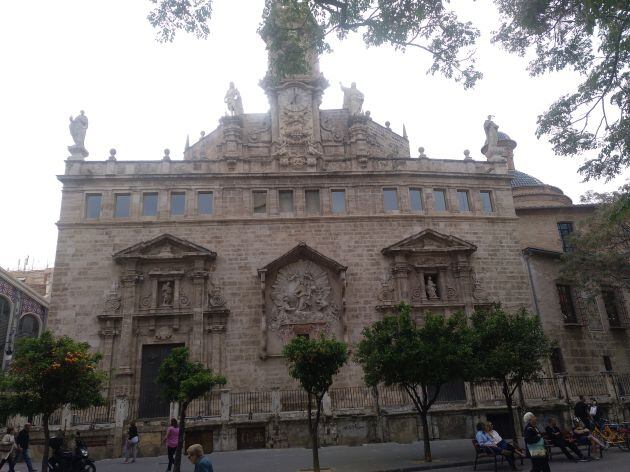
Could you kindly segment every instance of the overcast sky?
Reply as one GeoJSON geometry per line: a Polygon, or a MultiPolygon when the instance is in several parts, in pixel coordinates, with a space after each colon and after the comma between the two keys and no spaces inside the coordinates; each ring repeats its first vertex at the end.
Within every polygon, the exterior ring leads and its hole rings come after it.
{"type": "MultiPolygon", "coordinates": [[[[90,160],[105,160],[112,146],[118,150],[117,159],[160,159],[167,146],[173,158],[180,159],[188,133],[194,143],[202,131],[212,131],[225,111],[223,97],[230,81],[234,81],[243,98],[245,112],[267,112],[268,102],[258,82],[266,73],[265,45],[256,33],[264,0],[215,0],[210,39],[200,40],[181,34],[172,45],[158,43],[146,17],[150,7],[148,1],[134,0],[3,1],[0,22],[2,73],[0,77],[0,142],[1,146],[0,215],[1,227],[0,266],[12,269],[28,255],[35,267],[53,266],[61,195],[56,175],[63,173],[68,144],[72,144],[68,129],[68,117],[84,109],[89,120],[86,142],[90,160]]],[[[554,99],[576,86],[577,78],[569,72],[533,79],[528,76],[524,59],[508,55],[489,42],[490,32],[498,21],[490,0],[458,1],[462,15],[476,23],[483,33],[477,52],[484,78],[475,89],[466,91],[460,85],[439,76],[425,76],[430,60],[420,51],[397,52],[385,47],[366,49],[358,36],[333,45],[333,52],[321,58],[321,69],[331,85],[325,94],[322,108],[341,108],[342,94],[337,83],[355,81],[365,96],[364,107],[378,123],[388,122],[400,134],[405,123],[414,157],[420,145],[431,158],[463,159],[463,149],[471,149],[473,158],[482,158],[479,150],[484,141],[483,120],[492,113],[499,127],[519,143],[515,151],[516,167],[564,190],[575,202],[587,189],[612,190],[622,181],[583,184],[576,172],[580,160],[554,156],[548,141],[535,139],[536,118],[554,99]]]]}

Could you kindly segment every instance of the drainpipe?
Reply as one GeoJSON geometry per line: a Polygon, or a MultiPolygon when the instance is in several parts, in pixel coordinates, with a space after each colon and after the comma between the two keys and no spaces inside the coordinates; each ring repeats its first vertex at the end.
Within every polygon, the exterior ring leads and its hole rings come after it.
{"type": "Polygon", "coordinates": [[[524,253],[524,258],[526,263],[528,275],[530,283],[534,304],[536,315],[540,316],[540,313],[537,299],[536,290],[534,282],[531,268],[529,255],[526,253],[524,253]]]}

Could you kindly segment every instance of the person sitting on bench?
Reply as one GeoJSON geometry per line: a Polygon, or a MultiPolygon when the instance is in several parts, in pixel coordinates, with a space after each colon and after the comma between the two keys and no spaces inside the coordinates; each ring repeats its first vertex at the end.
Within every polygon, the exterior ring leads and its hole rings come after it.
{"type": "Polygon", "coordinates": [[[486,429],[484,423],[479,422],[476,426],[477,431],[475,437],[475,438],[480,447],[489,454],[500,455],[504,456],[513,470],[519,470],[514,463],[514,453],[511,451],[502,449],[495,445],[493,438],[484,430],[486,429]]]}
{"type": "Polygon", "coordinates": [[[575,441],[571,441],[567,442],[564,437],[563,433],[557,425],[555,418],[551,417],[548,420],[548,424],[545,429],[547,438],[551,443],[551,444],[560,448],[561,450],[570,461],[577,462],[577,460],[583,462],[588,460],[583,455],[575,441]],[[574,458],[572,454],[567,449],[567,447],[573,451],[577,455],[578,459],[574,458]]]}
{"type": "Polygon", "coordinates": [[[525,457],[524,451],[518,447],[505,441],[495,429],[492,423],[488,422],[486,425],[486,430],[487,434],[491,437],[495,445],[503,450],[507,450],[523,458],[525,457]]]}

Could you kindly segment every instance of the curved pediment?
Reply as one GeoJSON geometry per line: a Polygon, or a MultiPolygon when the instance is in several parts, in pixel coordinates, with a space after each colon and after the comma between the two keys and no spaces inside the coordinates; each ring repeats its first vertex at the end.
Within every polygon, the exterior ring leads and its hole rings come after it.
{"type": "Polygon", "coordinates": [[[472,253],[478,248],[473,244],[452,235],[446,235],[430,229],[426,229],[381,250],[381,252],[386,255],[401,253],[425,253],[446,252],[455,253],[459,252],[464,253],[472,253]]]}
{"type": "Polygon", "coordinates": [[[181,238],[168,234],[163,234],[155,238],[147,241],[143,241],[120,251],[111,256],[118,262],[125,260],[135,259],[154,260],[179,260],[187,258],[199,258],[216,259],[216,253],[206,248],[181,238]]]}
{"type": "Polygon", "coordinates": [[[286,253],[257,271],[260,273],[269,272],[301,259],[305,259],[313,261],[336,272],[346,271],[347,267],[313,249],[304,242],[300,242],[298,245],[286,253]]]}

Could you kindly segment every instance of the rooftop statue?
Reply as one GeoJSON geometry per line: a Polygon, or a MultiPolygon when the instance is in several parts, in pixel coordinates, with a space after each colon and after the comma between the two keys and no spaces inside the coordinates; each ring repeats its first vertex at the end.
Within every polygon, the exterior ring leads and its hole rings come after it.
{"type": "Polygon", "coordinates": [[[363,93],[359,91],[356,87],[356,83],[352,82],[350,88],[346,88],[340,82],[341,90],[344,92],[343,109],[348,109],[351,115],[359,115],[361,112],[364,99],[363,93]]]}
{"type": "Polygon", "coordinates": [[[492,121],[493,116],[489,114],[484,124],[484,129],[486,136],[486,144],[488,145],[488,149],[496,148],[498,141],[498,125],[492,121]]]}
{"type": "Polygon", "coordinates": [[[237,88],[236,89],[233,82],[230,82],[229,88],[225,96],[224,101],[227,105],[228,111],[232,116],[239,116],[244,113],[241,95],[237,88]]]}
{"type": "Polygon", "coordinates": [[[88,127],[88,119],[83,110],[81,110],[80,115],[74,118],[70,115],[70,122],[69,127],[72,138],[76,146],[84,148],[84,146],[86,131],[88,127]]]}

